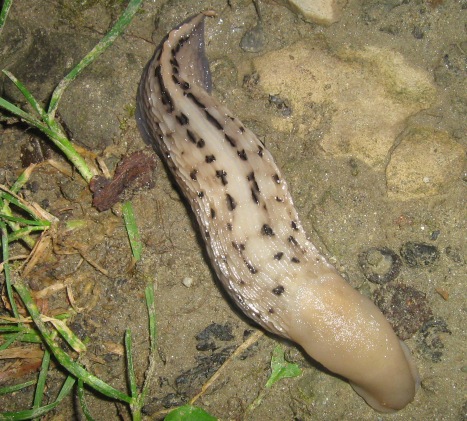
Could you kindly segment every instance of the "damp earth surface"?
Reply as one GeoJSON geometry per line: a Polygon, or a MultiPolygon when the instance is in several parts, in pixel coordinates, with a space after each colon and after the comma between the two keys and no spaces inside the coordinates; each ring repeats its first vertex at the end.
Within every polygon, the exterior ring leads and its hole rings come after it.
{"type": "MultiPolygon", "coordinates": [[[[147,312],[144,297],[145,285],[155,285],[159,363],[143,410],[148,419],[163,419],[165,410],[186,403],[258,327],[244,317],[221,290],[210,267],[193,217],[158,159],[140,137],[134,118],[136,90],[142,70],[165,33],[189,16],[207,8],[217,10],[217,17],[206,20],[206,46],[213,78],[213,93],[267,145],[287,180],[298,211],[310,239],[354,287],[377,303],[411,352],[421,375],[421,386],[413,402],[394,415],[378,415],[341,379],[328,373],[293,344],[267,333],[232,361],[196,404],[222,420],[324,419],[329,420],[467,420],[465,393],[466,360],[465,297],[467,246],[467,117],[467,2],[463,0],[351,1],[343,6],[337,22],[323,27],[273,1],[259,2],[260,20],[252,1],[177,1],[146,2],[117,42],[77,78],[67,90],[59,106],[59,117],[75,144],[90,151],[89,160],[98,157],[113,174],[121,159],[141,150],[154,158],[148,181],[124,192],[120,198],[132,200],[144,248],[141,261],[133,263],[119,203],[100,213],[92,204],[92,195],[86,183],[54,148],[33,130],[9,120],[0,122],[0,184],[11,185],[27,164],[41,162],[22,191],[23,198],[38,203],[60,220],[53,248],[27,277],[28,286],[37,292],[61,282],[72,288],[77,313],[68,325],[88,346],[80,361],[95,374],[121,391],[127,387],[122,343],[126,328],[133,333],[137,381],[142,384],[148,360],[147,312]],[[255,408],[249,407],[263,390],[270,373],[271,353],[279,342],[289,360],[303,368],[301,377],[282,380],[269,389],[255,408]],[[50,158],[61,165],[47,164],[50,158]]],[[[46,102],[57,83],[102,38],[124,9],[120,1],[16,1],[0,36],[0,69],[8,69],[41,101],[46,102]]],[[[96,419],[120,419],[128,410],[89,392],[88,405],[96,419]]],[[[18,410],[30,407],[32,387],[11,396],[0,396],[0,410],[18,410]]],[[[69,295],[61,290],[43,297],[45,311],[52,316],[70,307],[69,295]]],[[[72,419],[79,411],[70,397],[53,411],[57,419],[72,419]]],[[[24,107],[24,100],[4,76],[0,84],[2,96],[24,107]]],[[[64,378],[60,370],[52,369],[46,399],[54,399],[64,378]]],[[[6,381],[9,385],[35,378],[34,371],[6,381]]],[[[5,372],[12,361],[0,360],[0,372],[5,372]]],[[[14,245],[11,254],[25,253],[20,245],[14,245]]]]}

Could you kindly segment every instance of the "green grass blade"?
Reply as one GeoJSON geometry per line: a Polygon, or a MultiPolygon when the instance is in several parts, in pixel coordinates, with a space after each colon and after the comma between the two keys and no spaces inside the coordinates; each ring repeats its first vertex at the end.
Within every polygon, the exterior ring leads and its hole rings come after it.
{"type": "Polygon", "coordinates": [[[44,390],[47,378],[47,376],[50,364],[50,352],[45,348],[40,371],[35,392],[33,404],[33,409],[37,409],[40,408],[43,398],[44,394],[44,390]]]}
{"type": "Polygon", "coordinates": [[[47,127],[37,119],[30,114],[24,111],[3,98],[0,97],[0,106],[8,111],[14,115],[27,122],[28,124],[41,130],[41,127],[47,127]]]}
{"type": "Polygon", "coordinates": [[[45,121],[46,115],[45,111],[34,97],[25,86],[22,82],[21,82],[9,71],[4,69],[3,72],[15,85],[20,91],[29,103],[34,110],[41,118],[41,120],[45,121]]]}
{"type": "Polygon", "coordinates": [[[26,205],[20,200],[16,197],[4,190],[0,191],[0,198],[6,200],[10,203],[13,204],[26,212],[31,216],[32,216],[34,220],[39,220],[34,212],[26,205]]]}
{"type": "Polygon", "coordinates": [[[136,261],[141,260],[142,244],[136,221],[131,201],[127,201],[123,203],[122,210],[123,216],[132,251],[133,256],[136,261]]]}
{"type": "Polygon", "coordinates": [[[18,279],[15,283],[15,289],[20,296],[23,302],[49,349],[54,356],[62,366],[67,371],[74,376],[80,379],[92,388],[110,398],[132,404],[133,399],[129,396],[121,392],[109,385],[90,373],[77,363],[55,343],[51,334],[45,324],[42,320],[39,311],[30,294],[27,288],[18,279]]]}
{"type": "Polygon", "coordinates": [[[94,418],[93,418],[87,405],[85,399],[85,392],[83,380],[79,379],[78,382],[77,392],[80,405],[82,411],[85,417],[88,421],[94,421],[94,418]]]}
{"type": "Polygon", "coordinates": [[[16,392],[20,390],[30,386],[36,384],[36,380],[33,380],[23,383],[17,385],[7,386],[0,388],[0,395],[4,395],[16,392]]]}
{"type": "Polygon", "coordinates": [[[69,394],[74,384],[75,380],[72,376],[68,376],[64,383],[60,392],[56,400],[52,403],[42,407],[35,409],[21,411],[15,412],[6,412],[0,413],[0,421],[8,421],[12,420],[17,421],[28,420],[39,417],[45,414],[59,405],[63,398],[69,394]]]}
{"type": "Polygon", "coordinates": [[[132,349],[132,343],[131,330],[127,329],[125,332],[125,348],[127,363],[127,367],[129,380],[130,392],[131,396],[135,398],[138,396],[138,392],[137,388],[136,377],[134,369],[132,349]]]}
{"type": "Polygon", "coordinates": [[[51,223],[49,221],[43,220],[30,220],[18,217],[16,217],[0,213],[0,219],[3,219],[27,225],[43,227],[43,228],[50,227],[51,223]]]}
{"type": "Polygon", "coordinates": [[[0,344],[0,351],[6,349],[19,338],[21,337],[21,333],[16,333],[12,335],[4,335],[3,337],[4,343],[0,344]]]}
{"type": "Polygon", "coordinates": [[[8,300],[12,309],[15,318],[19,318],[19,313],[14,299],[12,286],[11,281],[11,277],[10,266],[8,261],[9,257],[9,251],[8,234],[6,225],[0,220],[1,241],[2,245],[2,250],[3,268],[7,293],[8,300]]]}
{"type": "Polygon", "coordinates": [[[10,9],[12,4],[13,0],[4,0],[2,8],[0,12],[0,33],[1,33],[8,15],[10,9]]]}
{"type": "Polygon", "coordinates": [[[195,406],[189,405],[186,405],[179,407],[172,411],[165,417],[164,421],[215,421],[218,419],[202,409],[195,406]]]}
{"type": "Polygon", "coordinates": [[[64,91],[67,87],[83,70],[103,53],[115,40],[124,30],[128,26],[143,0],[130,0],[130,1],[126,9],[112,28],[104,37],[70,72],[70,73],[63,78],[54,91],[49,105],[48,112],[49,118],[53,120],[60,99],[64,91]]]}
{"type": "Polygon", "coordinates": [[[155,307],[154,292],[153,285],[151,284],[146,287],[145,291],[145,295],[148,312],[149,326],[150,347],[151,353],[156,351],[157,336],[156,313],[155,307]]]}
{"type": "Polygon", "coordinates": [[[21,239],[27,238],[32,232],[37,231],[43,231],[47,228],[43,227],[25,227],[16,231],[8,236],[8,240],[10,243],[15,241],[21,239]]]}
{"type": "Polygon", "coordinates": [[[29,180],[32,172],[36,166],[36,164],[30,164],[20,175],[14,183],[10,188],[10,191],[16,194],[21,190],[21,189],[29,180]]]}

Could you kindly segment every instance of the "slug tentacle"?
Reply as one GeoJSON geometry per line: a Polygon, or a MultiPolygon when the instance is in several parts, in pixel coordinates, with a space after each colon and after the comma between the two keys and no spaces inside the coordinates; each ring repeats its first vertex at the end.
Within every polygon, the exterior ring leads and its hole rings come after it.
{"type": "Polygon", "coordinates": [[[414,399],[419,377],[408,355],[385,318],[372,302],[355,291],[324,258],[307,238],[295,208],[286,183],[272,156],[256,136],[211,95],[211,78],[204,50],[204,17],[215,14],[209,11],[191,17],[175,28],[166,36],[145,68],[139,87],[137,102],[137,120],[143,137],[152,143],[167,165],[194,212],[214,268],[223,286],[243,312],[267,330],[296,342],[312,357],[331,370],[347,378],[356,391],[377,411],[388,412],[401,409],[414,399]]]}

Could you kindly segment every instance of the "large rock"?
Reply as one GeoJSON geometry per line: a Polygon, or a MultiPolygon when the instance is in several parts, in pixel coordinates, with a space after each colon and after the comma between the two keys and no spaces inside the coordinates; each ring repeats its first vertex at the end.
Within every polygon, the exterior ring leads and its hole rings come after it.
{"type": "Polygon", "coordinates": [[[361,160],[377,170],[384,170],[391,149],[409,117],[430,106],[434,101],[436,90],[428,73],[412,66],[399,54],[391,50],[373,47],[357,50],[346,48],[338,53],[331,53],[323,42],[306,40],[282,50],[271,52],[255,59],[254,64],[260,76],[259,83],[265,93],[279,96],[289,101],[293,111],[292,117],[288,119],[278,116],[273,122],[275,129],[290,133],[294,128],[294,135],[300,136],[305,142],[318,141],[325,151],[335,156],[350,156],[361,160]]]}
{"type": "Polygon", "coordinates": [[[437,131],[431,128],[418,127],[410,129],[408,133],[404,135],[392,153],[386,172],[387,185],[389,197],[401,200],[405,200],[440,194],[450,181],[460,176],[465,160],[465,149],[445,132],[437,131]]]}

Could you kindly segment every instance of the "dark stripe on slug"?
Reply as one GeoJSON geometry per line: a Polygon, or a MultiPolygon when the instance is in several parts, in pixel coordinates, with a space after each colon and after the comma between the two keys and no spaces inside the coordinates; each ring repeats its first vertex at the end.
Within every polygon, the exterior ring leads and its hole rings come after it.
{"type": "Polygon", "coordinates": [[[279,285],[272,290],[272,291],[274,294],[279,296],[280,295],[285,291],[285,288],[281,285],[279,285]]]}
{"type": "Polygon", "coordinates": [[[230,136],[226,134],[224,134],[225,138],[233,148],[234,147],[236,146],[236,143],[234,139],[230,136]]]}
{"type": "Polygon", "coordinates": [[[227,177],[226,179],[227,175],[226,171],[222,170],[217,170],[216,173],[216,177],[219,178],[224,186],[228,184],[227,177]]]}
{"type": "Polygon", "coordinates": [[[274,257],[275,260],[281,260],[284,254],[283,252],[279,252],[275,254],[274,257]]]}
{"type": "Polygon", "coordinates": [[[215,161],[216,159],[214,155],[207,155],[205,158],[205,162],[207,163],[211,163],[215,161]]]}
{"type": "Polygon", "coordinates": [[[186,132],[187,130],[187,135],[190,140],[192,143],[196,143],[196,138],[194,134],[191,130],[187,129],[186,132]]]}
{"type": "Polygon", "coordinates": [[[168,106],[169,110],[170,113],[174,111],[174,107],[173,102],[171,96],[166,89],[161,72],[161,67],[162,66],[158,65],[155,70],[155,75],[158,82],[160,91],[161,93],[161,101],[163,104],[168,106]]]}
{"type": "Polygon", "coordinates": [[[275,234],[273,230],[268,224],[264,224],[262,227],[261,231],[263,235],[270,236],[274,236],[275,234]]]}
{"type": "Polygon", "coordinates": [[[211,218],[214,219],[216,217],[216,213],[214,209],[212,207],[210,210],[211,214],[211,218]]]}
{"type": "Polygon", "coordinates": [[[193,101],[199,108],[204,109],[206,108],[202,102],[197,98],[196,99],[195,95],[190,92],[186,93],[184,93],[186,97],[193,101]]]}
{"type": "Polygon", "coordinates": [[[251,188],[252,198],[254,202],[258,205],[259,203],[259,198],[256,191],[254,190],[256,189],[251,188]]]}
{"type": "Polygon", "coordinates": [[[258,152],[257,152],[260,157],[263,157],[263,152],[264,148],[260,146],[258,148],[258,152]]]}
{"type": "Polygon", "coordinates": [[[227,193],[226,195],[227,205],[229,210],[232,211],[236,208],[236,203],[234,199],[231,195],[227,193]]]}
{"type": "Polygon", "coordinates": [[[173,64],[171,65],[175,67],[179,67],[179,65],[177,59],[172,55],[172,57],[169,62],[171,63],[169,64],[173,64]]]}
{"type": "Polygon", "coordinates": [[[179,41],[176,46],[172,49],[172,56],[176,57],[175,56],[186,42],[189,40],[190,36],[188,35],[181,37],[179,41]]]}
{"type": "Polygon", "coordinates": [[[210,114],[208,110],[205,110],[205,114],[209,122],[215,126],[218,130],[223,130],[223,127],[215,117],[211,114],[210,114]]]}

